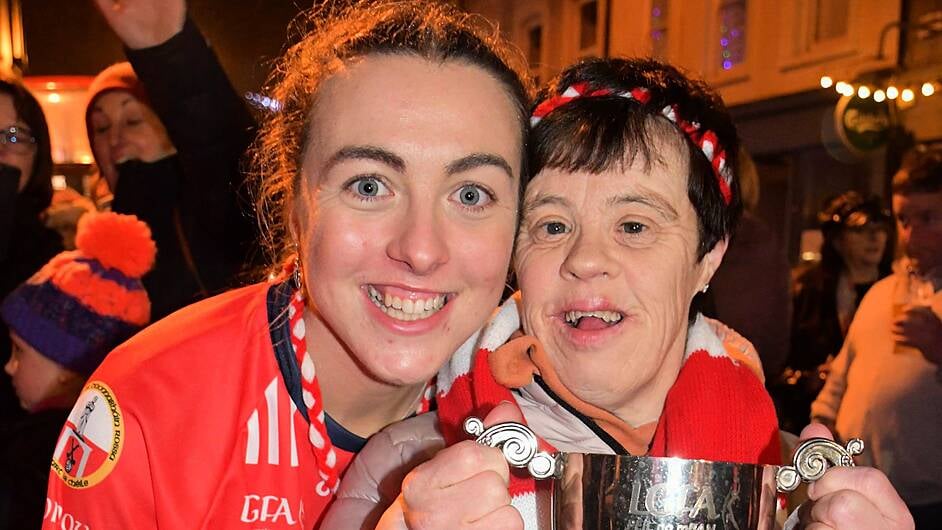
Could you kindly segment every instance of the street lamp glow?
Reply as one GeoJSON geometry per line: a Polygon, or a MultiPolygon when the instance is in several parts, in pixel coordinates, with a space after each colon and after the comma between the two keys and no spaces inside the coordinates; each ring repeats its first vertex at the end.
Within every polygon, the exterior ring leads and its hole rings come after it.
{"type": "Polygon", "coordinates": [[[886,94],[887,98],[891,100],[895,100],[899,95],[899,91],[896,87],[891,85],[886,90],[886,94]]]}
{"type": "Polygon", "coordinates": [[[858,89],[857,92],[857,96],[861,99],[866,99],[870,97],[871,92],[870,88],[865,85],[861,85],[858,89]]]}
{"type": "Polygon", "coordinates": [[[884,91],[879,89],[877,89],[873,94],[874,101],[878,103],[882,102],[886,100],[886,95],[884,91]]]}
{"type": "Polygon", "coordinates": [[[833,79],[830,77],[825,75],[820,78],[820,84],[822,88],[830,88],[833,84],[833,79]]]}
{"type": "Polygon", "coordinates": [[[935,88],[932,82],[924,82],[921,88],[922,95],[927,97],[933,95],[935,91],[935,88]]]}
{"type": "Polygon", "coordinates": [[[47,98],[50,103],[59,103],[61,100],[61,96],[57,93],[53,92],[48,94],[47,98]]]}
{"type": "Polygon", "coordinates": [[[908,88],[903,90],[902,91],[900,96],[903,102],[910,102],[914,100],[914,91],[908,88]]]}

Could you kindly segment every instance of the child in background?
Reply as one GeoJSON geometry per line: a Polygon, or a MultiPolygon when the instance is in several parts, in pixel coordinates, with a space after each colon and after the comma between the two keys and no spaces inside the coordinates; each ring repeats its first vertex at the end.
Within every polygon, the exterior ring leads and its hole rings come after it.
{"type": "Polygon", "coordinates": [[[14,480],[0,480],[0,528],[35,528],[41,523],[50,461],[59,431],[89,376],[109,351],[145,326],[150,321],[150,302],[140,278],[151,269],[157,251],[149,227],[135,217],[113,213],[88,214],[79,221],[76,239],[77,250],[62,252],[54,257],[27,281],[9,294],[0,306],[0,316],[9,328],[13,351],[4,370],[11,378],[21,406],[30,413],[22,420],[0,426],[0,467],[14,480]]]}

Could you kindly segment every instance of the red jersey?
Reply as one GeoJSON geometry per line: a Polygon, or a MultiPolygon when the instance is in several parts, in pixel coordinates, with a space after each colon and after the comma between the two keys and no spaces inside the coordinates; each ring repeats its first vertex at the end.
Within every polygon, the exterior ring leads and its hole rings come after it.
{"type": "MultiPolygon", "coordinates": [[[[112,528],[228,529],[265,530],[314,527],[334,495],[317,489],[318,472],[308,436],[308,423],[300,389],[299,370],[288,339],[287,308],[291,293],[286,285],[258,284],[204,300],[152,325],[110,354],[89,380],[60,435],[53,456],[43,528],[97,530],[112,528]]],[[[337,454],[337,466],[342,472],[363,442],[328,420],[328,432],[337,454]]]]}

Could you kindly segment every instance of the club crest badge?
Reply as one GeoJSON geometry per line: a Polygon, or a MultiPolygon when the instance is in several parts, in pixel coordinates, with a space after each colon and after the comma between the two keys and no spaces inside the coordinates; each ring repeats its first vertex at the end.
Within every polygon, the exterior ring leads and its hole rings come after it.
{"type": "Polygon", "coordinates": [[[102,382],[92,381],[86,386],[72,410],[56,444],[51,465],[56,474],[70,487],[80,489],[91,487],[101,482],[112,470],[120,457],[124,436],[124,422],[119,405],[111,389],[102,382]]]}

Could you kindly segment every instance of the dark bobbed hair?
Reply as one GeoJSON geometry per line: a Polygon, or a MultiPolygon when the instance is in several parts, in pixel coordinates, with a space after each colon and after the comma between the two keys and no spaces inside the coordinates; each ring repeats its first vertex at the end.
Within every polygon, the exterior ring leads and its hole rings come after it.
{"type": "Polygon", "coordinates": [[[942,191],[942,148],[928,149],[923,147],[912,151],[905,157],[901,169],[893,176],[892,187],[893,194],[934,193],[942,191]]]}
{"type": "Polygon", "coordinates": [[[621,92],[641,87],[648,89],[651,99],[644,104],[615,95],[577,98],[551,111],[531,130],[529,168],[534,176],[544,169],[555,169],[569,172],[584,171],[594,174],[627,168],[637,160],[647,168],[664,162],[657,149],[664,145],[685,145],[689,163],[687,184],[688,196],[697,215],[699,237],[698,260],[703,258],[720,240],[731,236],[742,212],[742,201],[736,172],[739,149],[738,136],[731,117],[718,94],[701,81],[691,79],[674,67],[652,59],[620,58],[601,59],[592,57],[565,69],[538,93],[537,102],[560,94],[576,83],[587,83],[590,91],[605,89],[621,92]],[[731,185],[732,199],[729,205],[725,204],[711,164],[699,148],[660,112],[667,105],[676,105],[679,114],[688,121],[701,123],[701,130],[713,130],[726,153],[726,164],[734,174],[731,185]]]}
{"type": "MultiPolygon", "coordinates": [[[[481,17],[464,13],[450,5],[430,0],[409,1],[361,0],[354,2],[332,1],[301,15],[294,28],[302,34],[298,43],[290,47],[275,63],[273,73],[269,80],[269,95],[281,103],[280,110],[262,124],[253,151],[256,211],[268,251],[275,264],[284,259],[290,237],[288,218],[300,181],[300,169],[308,144],[311,117],[321,83],[343,68],[348,61],[370,55],[412,56],[443,63],[453,61],[479,67],[500,82],[516,109],[520,128],[522,154],[527,152],[528,113],[532,88],[525,60],[518,50],[501,37],[497,28],[481,17]]],[[[529,174],[524,154],[520,169],[520,191],[524,188],[529,174]]]]}
{"type": "Polygon", "coordinates": [[[853,214],[858,213],[865,215],[869,223],[878,223],[884,225],[887,233],[887,240],[883,255],[878,267],[881,278],[887,275],[892,271],[892,264],[895,253],[895,232],[890,212],[885,207],[881,197],[874,195],[865,196],[855,191],[849,191],[826,200],[824,208],[817,215],[823,238],[821,249],[821,267],[828,277],[836,279],[847,266],[837,249],[836,243],[849,228],[846,223],[853,214]]]}
{"type": "MultiPolygon", "coordinates": [[[[39,103],[26,87],[17,81],[8,79],[0,79],[0,93],[9,95],[12,99],[14,109],[18,118],[29,127],[32,135],[36,140],[36,147],[32,173],[29,177],[25,186],[19,193],[17,197],[17,211],[27,215],[37,215],[44,210],[51,204],[53,193],[51,180],[53,169],[50,138],[48,127],[43,111],[39,103]]],[[[2,126],[10,124],[0,124],[2,126]]]]}

